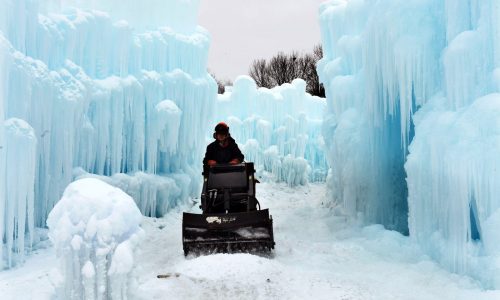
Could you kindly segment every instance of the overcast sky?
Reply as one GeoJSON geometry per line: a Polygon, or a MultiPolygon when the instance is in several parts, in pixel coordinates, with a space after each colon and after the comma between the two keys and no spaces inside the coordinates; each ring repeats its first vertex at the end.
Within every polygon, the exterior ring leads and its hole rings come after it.
{"type": "Polygon", "coordinates": [[[311,51],[314,45],[320,43],[320,33],[318,17],[319,5],[325,0],[201,0],[199,18],[199,24],[210,31],[212,38],[208,64],[210,69],[218,78],[234,80],[236,76],[246,74],[252,61],[258,58],[268,58],[280,51],[289,52],[293,50],[304,51],[311,51]]]}

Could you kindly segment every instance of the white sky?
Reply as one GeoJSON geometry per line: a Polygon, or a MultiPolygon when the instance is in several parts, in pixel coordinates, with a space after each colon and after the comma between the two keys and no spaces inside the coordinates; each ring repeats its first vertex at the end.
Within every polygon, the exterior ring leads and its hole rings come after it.
{"type": "Polygon", "coordinates": [[[311,51],[314,45],[320,43],[320,35],[318,11],[320,3],[325,0],[201,0],[200,7],[199,24],[210,31],[212,38],[208,66],[211,71],[220,79],[229,79],[233,81],[239,75],[247,74],[249,66],[254,59],[263,58],[268,58],[280,51],[289,52],[293,50],[304,51],[311,51]]]}

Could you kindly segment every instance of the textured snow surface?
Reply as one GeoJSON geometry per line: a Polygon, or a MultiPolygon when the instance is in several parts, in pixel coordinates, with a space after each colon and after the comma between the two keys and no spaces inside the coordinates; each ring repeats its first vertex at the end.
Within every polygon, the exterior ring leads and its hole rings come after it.
{"type": "Polygon", "coordinates": [[[291,186],[303,184],[309,181],[325,181],[328,168],[324,149],[324,142],[321,135],[321,125],[326,104],[326,100],[306,93],[306,84],[304,80],[298,79],[271,89],[263,88],[257,88],[255,81],[247,76],[239,76],[223,95],[219,95],[215,110],[215,124],[223,120],[229,125],[231,134],[236,141],[241,147],[247,161],[253,161],[256,165],[257,173],[261,178],[287,182],[291,186]]]}
{"type": "Polygon", "coordinates": [[[122,191],[97,179],[87,178],[72,182],[66,189],[62,198],[56,205],[49,215],[47,222],[49,229],[49,236],[54,245],[59,262],[61,283],[56,284],[57,296],[61,299],[83,298],[88,299],[126,299],[132,284],[130,275],[134,264],[134,251],[138,246],[144,233],[140,226],[142,216],[133,199],[122,191]]]}
{"type": "Polygon", "coordinates": [[[392,1],[337,0],[325,2],[320,10],[324,56],[318,67],[321,79],[325,86],[328,98],[327,118],[324,127],[324,138],[332,171],[329,180],[332,198],[344,207],[346,213],[367,223],[378,223],[409,235],[426,253],[454,272],[471,275],[480,280],[485,288],[500,288],[500,254],[496,246],[500,241],[500,235],[492,229],[498,222],[500,180],[498,174],[500,146],[500,128],[498,70],[500,63],[500,6],[498,0],[424,0],[392,1]]]}
{"type": "MultiPolygon", "coordinates": [[[[134,272],[137,284],[134,296],[128,299],[379,299],[499,299],[499,291],[482,291],[478,283],[467,277],[449,273],[427,257],[414,246],[409,239],[396,232],[384,230],[380,225],[364,227],[351,223],[346,217],[334,216],[330,201],[325,198],[325,185],[313,184],[290,189],[284,184],[264,184],[258,185],[258,198],[264,207],[269,207],[274,220],[276,247],[274,258],[270,258],[244,254],[222,254],[185,258],[182,251],[181,232],[182,209],[169,212],[163,219],[143,218],[142,228],[146,231],[145,240],[141,243],[134,272]],[[169,273],[173,276],[167,279],[157,279],[156,275],[169,273]]],[[[57,275],[53,270],[55,264],[53,249],[47,249],[29,257],[24,266],[0,273],[0,287],[3,299],[48,299],[53,290],[53,283],[57,275]]]]}

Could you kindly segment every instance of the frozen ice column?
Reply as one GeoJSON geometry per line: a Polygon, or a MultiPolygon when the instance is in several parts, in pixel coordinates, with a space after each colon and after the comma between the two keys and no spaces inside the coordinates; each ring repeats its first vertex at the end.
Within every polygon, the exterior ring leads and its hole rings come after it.
{"type": "Polygon", "coordinates": [[[130,276],[134,263],[134,251],[140,240],[143,232],[140,226],[142,216],[133,199],[121,190],[96,179],[88,178],[73,182],[66,189],[61,200],[57,204],[49,215],[47,223],[49,227],[49,236],[55,246],[57,255],[59,259],[63,282],[57,291],[60,299],[126,299],[130,285],[130,276]]]}
{"type": "Polygon", "coordinates": [[[0,170],[1,174],[0,179],[3,187],[0,191],[0,214],[4,216],[4,220],[0,219],[0,236],[4,238],[6,252],[4,256],[1,249],[4,247],[0,247],[0,257],[5,257],[5,267],[12,267],[18,261],[24,261],[25,246],[31,247],[34,229],[34,187],[36,158],[36,149],[37,141],[32,127],[23,120],[12,118],[4,122],[5,134],[5,143],[1,145],[2,149],[0,153],[0,170]],[[28,233],[26,240],[25,233],[28,233]],[[24,245],[27,240],[28,245],[24,245]]]}
{"type": "MultiPolygon", "coordinates": [[[[0,178],[5,178],[5,174],[6,170],[5,165],[5,147],[4,128],[1,124],[3,124],[4,120],[4,110],[3,108],[5,100],[4,87],[5,80],[3,78],[6,74],[0,71],[0,174],[0,178]]],[[[4,180],[0,180],[0,216],[4,216],[5,196],[5,191],[4,193],[5,184],[4,180]]],[[[0,217],[0,237],[3,239],[4,231],[4,219],[0,217]]],[[[5,60],[5,55],[0,47],[0,65],[3,65],[5,60]]],[[[0,258],[3,258],[3,240],[2,245],[0,248],[0,258]]],[[[3,259],[0,259],[2,261],[0,264],[0,269],[3,269],[3,259]]]]}

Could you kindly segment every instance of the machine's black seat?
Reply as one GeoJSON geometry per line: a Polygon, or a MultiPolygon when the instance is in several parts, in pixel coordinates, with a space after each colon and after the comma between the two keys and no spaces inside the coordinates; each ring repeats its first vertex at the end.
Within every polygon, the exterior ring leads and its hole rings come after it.
{"type": "Polygon", "coordinates": [[[214,189],[225,189],[240,190],[245,192],[248,191],[248,187],[249,181],[244,163],[239,165],[231,166],[215,166],[208,169],[208,180],[207,187],[209,190],[214,189]]]}
{"type": "Polygon", "coordinates": [[[203,174],[204,178],[204,184],[201,197],[202,201],[202,208],[204,213],[213,213],[236,212],[252,211],[256,210],[258,202],[255,198],[255,187],[256,181],[254,177],[255,172],[253,163],[242,163],[235,165],[227,165],[205,166],[203,174]]]}

